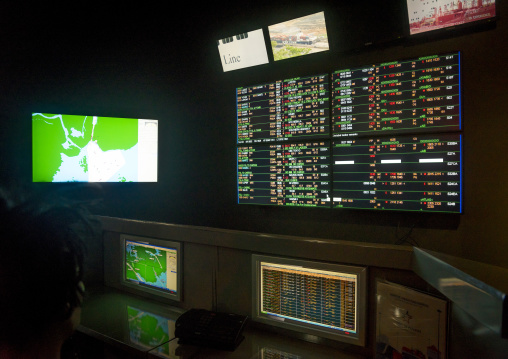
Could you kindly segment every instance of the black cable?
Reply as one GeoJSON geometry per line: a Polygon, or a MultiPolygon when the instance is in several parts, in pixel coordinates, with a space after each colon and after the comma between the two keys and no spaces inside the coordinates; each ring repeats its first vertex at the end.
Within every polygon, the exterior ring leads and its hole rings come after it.
{"type": "MultiPolygon", "coordinates": [[[[413,246],[419,247],[420,246],[418,242],[412,237],[412,233],[417,224],[418,224],[422,221],[416,221],[406,234],[402,236],[395,241],[395,245],[400,245],[404,243],[407,243],[413,246]]],[[[399,226],[397,226],[397,237],[398,235],[398,230],[399,226]]]]}

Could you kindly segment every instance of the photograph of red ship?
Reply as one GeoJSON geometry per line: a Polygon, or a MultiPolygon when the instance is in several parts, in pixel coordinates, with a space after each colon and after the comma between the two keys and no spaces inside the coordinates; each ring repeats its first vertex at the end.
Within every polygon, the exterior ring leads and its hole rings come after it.
{"type": "Polygon", "coordinates": [[[447,0],[407,0],[410,29],[410,35],[450,27],[487,19],[492,18],[496,16],[496,9],[495,0],[457,0],[453,1],[447,0]]]}

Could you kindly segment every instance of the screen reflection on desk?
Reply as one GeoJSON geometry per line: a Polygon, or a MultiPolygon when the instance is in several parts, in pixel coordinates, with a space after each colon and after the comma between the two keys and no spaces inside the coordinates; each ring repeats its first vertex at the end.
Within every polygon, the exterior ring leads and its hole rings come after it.
{"type": "Polygon", "coordinates": [[[150,349],[157,347],[156,351],[161,353],[165,357],[169,358],[169,350],[167,353],[164,349],[170,349],[161,345],[170,341],[170,332],[172,337],[174,330],[174,321],[169,319],[131,306],[127,306],[127,313],[129,329],[129,338],[132,343],[150,349]]]}

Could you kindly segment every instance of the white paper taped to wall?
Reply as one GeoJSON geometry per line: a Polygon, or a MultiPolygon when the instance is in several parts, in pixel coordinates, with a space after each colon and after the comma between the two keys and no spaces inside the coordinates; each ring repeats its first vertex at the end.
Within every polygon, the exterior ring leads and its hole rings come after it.
{"type": "Polygon", "coordinates": [[[250,32],[237,35],[223,39],[217,41],[220,57],[224,72],[245,68],[268,63],[268,57],[263,32],[261,28],[250,32]]]}

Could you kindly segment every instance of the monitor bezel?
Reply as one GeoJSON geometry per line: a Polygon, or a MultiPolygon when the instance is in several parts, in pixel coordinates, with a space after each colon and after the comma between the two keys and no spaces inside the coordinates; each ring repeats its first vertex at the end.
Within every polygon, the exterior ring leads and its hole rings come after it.
{"type": "Polygon", "coordinates": [[[321,338],[362,346],[366,346],[366,337],[367,295],[367,267],[349,265],[330,262],[323,262],[285,257],[279,257],[266,255],[252,254],[252,321],[304,334],[306,340],[317,341],[321,338]],[[357,279],[356,295],[357,299],[356,305],[357,311],[356,321],[357,333],[347,333],[343,331],[325,328],[321,326],[304,323],[288,319],[273,318],[268,315],[261,313],[261,262],[266,262],[274,264],[290,265],[313,269],[340,272],[356,275],[357,279]]]}
{"type": "Polygon", "coordinates": [[[182,250],[183,246],[180,242],[164,240],[153,238],[122,234],[120,235],[121,255],[121,277],[120,284],[138,293],[143,294],[153,295],[178,302],[182,300],[182,283],[183,279],[182,272],[182,257],[183,259],[182,250]],[[177,257],[177,278],[176,293],[165,291],[154,286],[144,285],[128,280],[127,281],[125,268],[126,264],[126,241],[132,241],[163,248],[176,249],[177,257]]]}

